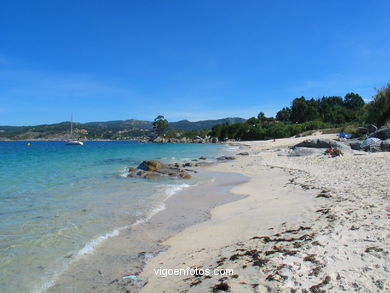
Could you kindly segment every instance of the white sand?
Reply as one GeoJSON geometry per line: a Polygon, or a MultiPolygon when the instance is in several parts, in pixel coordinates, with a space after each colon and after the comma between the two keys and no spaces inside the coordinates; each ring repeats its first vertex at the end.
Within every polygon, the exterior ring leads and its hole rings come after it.
{"type": "MultiPolygon", "coordinates": [[[[389,254],[390,242],[389,207],[390,183],[390,153],[381,153],[357,155],[353,153],[335,158],[326,158],[322,156],[286,157],[286,148],[310,137],[302,138],[281,139],[276,141],[251,142],[239,143],[248,146],[249,156],[238,156],[236,160],[223,163],[212,168],[217,171],[238,172],[251,178],[249,182],[235,187],[232,192],[249,195],[245,199],[219,206],[212,210],[211,220],[187,228],[165,242],[170,248],[150,260],[139,278],[146,284],[141,292],[213,292],[213,287],[219,284],[222,290],[226,284],[231,292],[266,292],[270,290],[277,292],[289,292],[293,289],[321,292],[329,291],[390,292],[389,254]],[[183,269],[187,267],[210,268],[221,267],[234,270],[234,276],[198,276],[170,276],[163,278],[155,275],[154,269],[183,269]],[[326,196],[315,197],[321,193],[326,196]]],[[[336,138],[333,134],[322,136],[336,138]]]]}

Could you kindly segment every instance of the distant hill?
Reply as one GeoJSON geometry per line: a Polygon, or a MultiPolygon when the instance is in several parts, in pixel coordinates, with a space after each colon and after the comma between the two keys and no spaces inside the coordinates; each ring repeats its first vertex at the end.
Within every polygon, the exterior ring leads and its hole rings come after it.
{"type": "MultiPolygon", "coordinates": [[[[73,123],[74,129],[84,129],[88,131],[88,139],[127,139],[142,136],[148,136],[153,134],[153,127],[152,122],[148,121],[131,119],[127,120],[120,120],[103,122],[73,123]]],[[[14,140],[33,139],[62,139],[68,135],[70,127],[70,122],[61,122],[61,123],[30,126],[0,126],[0,139],[10,139],[14,140]]],[[[231,124],[246,121],[242,118],[224,118],[226,119],[208,120],[192,122],[187,120],[178,121],[169,123],[169,129],[184,130],[198,130],[209,129],[218,124],[231,124]]]]}
{"type": "Polygon", "coordinates": [[[79,124],[84,128],[106,128],[106,129],[110,128],[125,129],[132,128],[142,130],[152,130],[153,127],[152,122],[148,121],[131,119],[127,120],[121,120],[102,122],[91,122],[79,124]]]}
{"type": "Polygon", "coordinates": [[[238,123],[246,121],[246,119],[234,117],[235,118],[228,118],[213,120],[206,120],[193,122],[186,120],[182,120],[177,122],[173,122],[169,123],[169,128],[171,129],[186,130],[198,130],[209,129],[216,125],[221,124],[231,124],[238,123]]]}

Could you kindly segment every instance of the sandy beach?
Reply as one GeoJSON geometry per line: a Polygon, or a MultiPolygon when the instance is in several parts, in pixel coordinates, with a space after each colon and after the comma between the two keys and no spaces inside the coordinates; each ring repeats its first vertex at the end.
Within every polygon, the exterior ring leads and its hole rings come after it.
{"type": "Polygon", "coordinates": [[[57,277],[47,292],[329,292],[388,292],[390,288],[389,257],[389,192],[390,156],[388,152],[370,153],[359,151],[346,150],[343,156],[333,158],[322,155],[323,149],[314,149],[313,154],[302,156],[291,156],[290,147],[307,139],[337,139],[335,134],[324,135],[319,134],[308,137],[234,143],[238,148],[234,160],[224,160],[217,164],[196,169],[204,176],[215,179],[206,183],[191,187],[172,196],[165,203],[166,208],[143,222],[125,229],[96,247],[94,253],[82,256],[57,277]]]}
{"type": "Polygon", "coordinates": [[[193,1],[92,1],[45,1],[1,1],[0,16],[0,293],[260,293],[390,292],[390,66],[390,1],[193,1]]]}
{"type": "Polygon", "coordinates": [[[169,248],[149,260],[138,279],[144,286],[140,292],[297,292],[338,292],[342,291],[373,292],[385,292],[390,290],[389,255],[389,195],[390,153],[367,153],[356,151],[347,152],[342,157],[330,158],[317,154],[301,157],[287,156],[287,148],[309,138],[336,138],[336,135],[318,135],[310,137],[281,139],[266,141],[236,143],[248,154],[214,166],[210,170],[221,172],[237,172],[249,177],[250,181],[232,188],[233,193],[248,196],[243,199],[225,204],[212,209],[210,219],[187,228],[162,243],[169,248]],[[233,270],[234,274],[224,276],[218,275],[200,275],[162,276],[155,273],[159,269],[184,269],[188,267],[207,269],[223,268],[233,270]]]}

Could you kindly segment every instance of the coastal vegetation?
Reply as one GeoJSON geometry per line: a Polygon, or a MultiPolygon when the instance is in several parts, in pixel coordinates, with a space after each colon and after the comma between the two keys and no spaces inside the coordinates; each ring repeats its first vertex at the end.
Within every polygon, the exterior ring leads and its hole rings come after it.
{"type": "Polygon", "coordinates": [[[367,120],[372,123],[379,125],[384,125],[390,122],[390,82],[386,86],[379,90],[374,98],[367,106],[367,120]]]}
{"type": "Polygon", "coordinates": [[[379,90],[371,102],[366,103],[360,95],[355,93],[347,93],[344,98],[337,96],[332,96],[315,99],[314,98],[308,99],[302,96],[293,100],[290,107],[286,107],[277,112],[276,117],[266,117],[261,111],[257,117],[249,118],[246,122],[227,125],[217,125],[212,128],[210,135],[221,140],[231,139],[240,140],[257,140],[289,137],[310,131],[322,129],[326,132],[337,131],[335,132],[345,131],[353,134],[358,132],[358,127],[370,123],[380,126],[385,125],[390,122],[390,83],[387,86],[379,90]]]}

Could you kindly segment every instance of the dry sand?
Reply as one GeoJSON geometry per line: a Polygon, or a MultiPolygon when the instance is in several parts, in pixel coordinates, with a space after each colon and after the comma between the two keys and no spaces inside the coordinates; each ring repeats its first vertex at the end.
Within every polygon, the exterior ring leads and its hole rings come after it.
{"type": "MultiPolygon", "coordinates": [[[[237,156],[236,160],[219,164],[211,169],[221,172],[238,172],[251,178],[247,183],[234,187],[232,193],[249,195],[244,199],[219,206],[212,210],[211,219],[187,228],[164,242],[170,248],[150,259],[139,278],[145,285],[141,292],[297,292],[338,292],[342,291],[373,292],[390,292],[389,254],[390,244],[389,206],[390,184],[390,153],[373,153],[351,152],[341,157],[329,158],[316,154],[304,157],[287,157],[287,148],[309,137],[257,142],[237,143],[249,152],[249,156],[237,156]],[[233,276],[169,276],[165,278],[156,275],[155,268],[182,269],[195,267],[212,270],[217,267],[235,270],[233,276]]],[[[333,134],[320,137],[336,138],[333,134]]]]}

